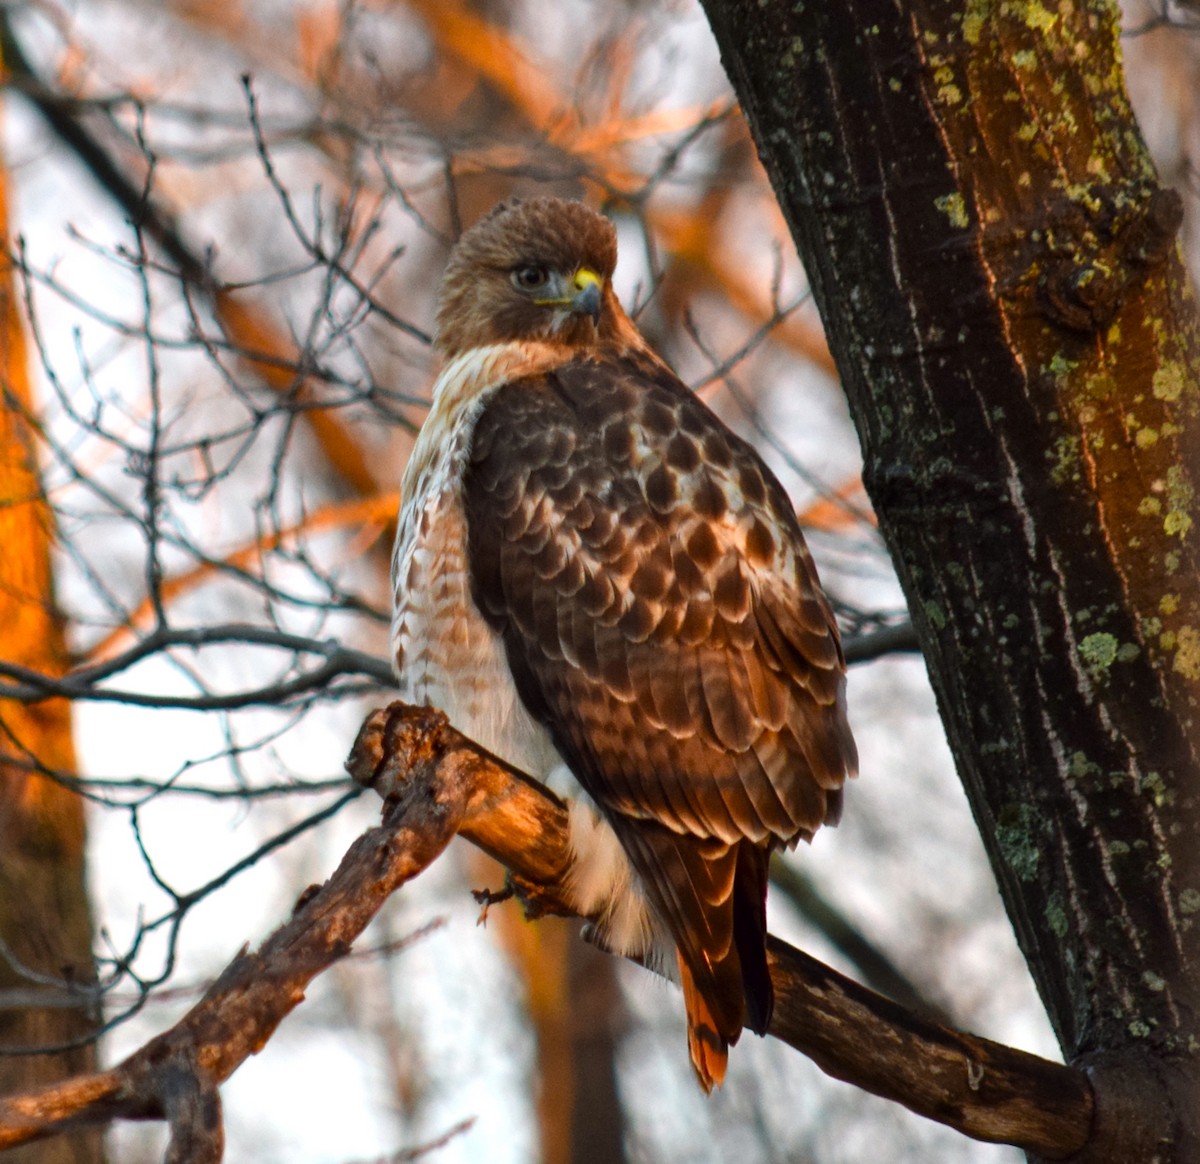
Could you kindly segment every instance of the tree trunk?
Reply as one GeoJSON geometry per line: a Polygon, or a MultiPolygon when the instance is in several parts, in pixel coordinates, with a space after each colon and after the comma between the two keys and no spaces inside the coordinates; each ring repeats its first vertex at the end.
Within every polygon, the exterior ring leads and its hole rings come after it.
{"type": "Polygon", "coordinates": [[[1200,457],[1200,344],[1194,305],[1176,240],[1181,200],[1159,186],[1124,92],[1116,3],[854,0],[829,4],[704,0],[728,70],[810,277],[863,446],[866,483],[907,596],[957,764],[1021,945],[1067,1059],[1091,1068],[1099,1119],[1089,1161],[1200,1159],[1200,784],[1196,708],[1200,690],[1200,527],[1193,512],[1200,457]]]}
{"type": "MultiPolygon", "coordinates": [[[[93,979],[90,915],[84,873],[84,820],[82,799],[38,770],[74,773],[70,710],[63,700],[28,705],[0,700],[0,955],[0,1096],[95,1069],[94,1043],[60,1053],[20,1054],[21,1048],[49,1048],[84,1038],[97,1028],[92,1007],[46,980],[85,984],[93,979]]],[[[7,176],[0,156],[0,547],[0,650],[6,660],[52,675],[65,671],[67,661],[61,625],[53,606],[50,558],[52,520],[39,483],[25,348],[11,267],[7,259],[7,176]]],[[[96,1164],[103,1159],[102,1133],[96,1128],[15,1150],[12,1164],[96,1164]]]]}

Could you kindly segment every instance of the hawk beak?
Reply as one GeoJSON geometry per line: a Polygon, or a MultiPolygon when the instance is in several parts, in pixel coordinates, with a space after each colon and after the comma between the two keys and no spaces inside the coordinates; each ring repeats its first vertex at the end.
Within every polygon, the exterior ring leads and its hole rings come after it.
{"type": "Polygon", "coordinates": [[[601,312],[603,280],[598,274],[589,268],[583,267],[576,272],[573,281],[574,293],[570,301],[570,310],[572,314],[585,314],[591,317],[593,324],[598,325],[601,312]]]}

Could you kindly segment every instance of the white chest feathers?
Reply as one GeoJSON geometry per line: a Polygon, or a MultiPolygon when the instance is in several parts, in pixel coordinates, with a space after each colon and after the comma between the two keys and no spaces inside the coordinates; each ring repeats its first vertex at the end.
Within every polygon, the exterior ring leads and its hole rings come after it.
{"type": "Polygon", "coordinates": [[[392,567],[393,596],[392,653],[401,695],[410,701],[441,708],[457,728],[506,761],[541,780],[559,760],[545,729],[533,721],[519,700],[500,638],[479,613],[471,595],[462,484],[475,423],[490,391],[507,371],[506,349],[480,349],[450,363],[435,384],[433,406],[419,435],[402,482],[402,501],[392,567]]]}

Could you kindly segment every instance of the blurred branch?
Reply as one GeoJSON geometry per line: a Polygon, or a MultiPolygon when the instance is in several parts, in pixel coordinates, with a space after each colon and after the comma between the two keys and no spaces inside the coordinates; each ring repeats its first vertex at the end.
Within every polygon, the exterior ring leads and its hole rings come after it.
{"type": "MultiPolygon", "coordinates": [[[[292,919],[253,953],[241,953],[182,1021],[110,1070],[0,1102],[0,1149],[43,1138],[69,1127],[121,1118],[166,1120],[172,1129],[167,1161],[219,1161],[223,1139],[216,1088],[269,1039],[283,1017],[301,1001],[309,981],[342,957],[391,893],[430,865],[458,833],[509,867],[511,883],[532,915],[570,912],[564,883],[570,864],[566,811],[562,803],[531,780],[499,763],[449,726],[442,713],[395,703],[368,715],[346,765],[356,780],[386,793],[383,824],[357,839],[327,884],[302,896],[292,919]]],[[[778,1001],[770,1033],[809,1055],[826,1071],[981,1140],[1012,1143],[1051,1158],[1063,1158],[1083,1148],[1090,1136],[1094,1102],[1087,1074],[920,1018],[772,938],[769,959],[778,1001]]]]}
{"type": "Polygon", "coordinates": [[[97,140],[83,125],[77,113],[80,104],[46,84],[39,77],[13,32],[7,6],[0,6],[0,42],[8,72],[7,82],[31,103],[55,135],[77,158],[98,184],[132,221],[138,223],[179,267],[180,274],[191,283],[202,284],[212,278],[205,266],[184,243],[175,226],[148,198],[145,189],[131,181],[97,140]]]}
{"type": "MultiPolygon", "coordinates": [[[[436,1154],[457,1137],[466,1133],[474,1127],[477,1117],[471,1116],[459,1121],[437,1137],[410,1148],[391,1154],[387,1157],[373,1159],[369,1164],[405,1164],[436,1154]]],[[[368,1164],[365,1160],[362,1164],[368,1164]]]]}
{"type": "MultiPolygon", "coordinates": [[[[265,552],[297,542],[306,535],[349,527],[366,527],[376,532],[376,538],[393,523],[400,504],[399,493],[394,491],[377,496],[329,504],[307,514],[301,521],[286,527],[265,532],[246,545],[240,546],[225,554],[218,560],[204,561],[190,570],[171,576],[161,583],[162,602],[169,602],[190,591],[224,569],[247,569],[259,561],[265,552]]],[[[94,660],[109,658],[118,644],[152,621],[155,612],[148,598],[129,616],[128,624],[113,631],[88,651],[88,656],[94,660]]],[[[372,672],[384,676],[384,671],[372,667],[372,672]]],[[[390,669],[385,682],[391,683],[390,669]]]]}
{"type": "Polygon", "coordinates": [[[867,662],[890,654],[903,653],[920,653],[920,648],[911,622],[907,620],[895,625],[885,626],[870,632],[846,636],[843,640],[843,649],[847,663],[854,664],[867,662]]]}
{"type": "MultiPolygon", "coordinates": [[[[29,966],[0,939],[0,960],[22,983],[42,988],[49,999],[57,999],[61,1009],[93,1009],[104,1000],[119,1001],[121,1009],[107,1017],[104,1022],[91,1024],[85,1033],[66,1039],[41,1038],[41,1042],[0,1046],[0,1060],[20,1060],[94,1047],[100,1038],[142,1010],[175,971],[179,937],[184,920],[193,909],[265,858],[337,814],[361,793],[361,788],[351,788],[323,807],[276,833],[201,885],[189,890],[176,890],[159,873],[142,839],[137,804],[129,806],[140,858],[153,882],[170,900],[170,907],[153,919],[140,918],[128,949],[97,959],[101,966],[107,964],[111,971],[94,982],[84,982],[63,970],[56,974],[40,973],[29,966]],[[133,962],[149,935],[161,931],[165,945],[159,970],[150,976],[134,971],[133,962]],[[123,998],[115,993],[116,985],[128,977],[136,992],[123,998]]],[[[7,1146],[0,1126],[0,1150],[7,1146]]]]}
{"type": "Polygon", "coordinates": [[[1162,28],[1175,28],[1194,33],[1200,29],[1200,0],[1158,0],[1158,3],[1147,3],[1141,7],[1142,11],[1125,10],[1127,18],[1136,15],[1141,17],[1139,23],[1123,28],[1123,35],[1127,37],[1137,37],[1162,28]]]}
{"type": "MultiPolygon", "coordinates": [[[[629,164],[622,147],[644,135],[683,130],[689,112],[692,124],[679,150],[691,144],[703,130],[727,122],[737,109],[724,97],[704,108],[643,117],[608,117],[601,126],[585,126],[572,91],[555,87],[548,71],[535,63],[531,49],[513,34],[467,9],[459,0],[408,0],[408,7],[421,16],[441,58],[454,60],[487,85],[553,149],[575,162],[580,177],[596,185],[615,201],[634,205],[686,273],[690,291],[713,289],[750,319],[767,320],[770,328],[780,324],[774,338],[833,377],[836,371],[820,324],[799,316],[778,321],[759,284],[746,274],[742,255],[722,246],[717,214],[705,200],[687,210],[667,211],[649,205],[650,196],[679,162],[680,152],[668,151],[657,171],[647,176],[629,164]]],[[[463,150],[461,157],[473,167],[484,160],[463,150]]],[[[773,201],[769,211],[776,217],[781,235],[786,227],[773,201]]],[[[717,189],[715,196],[722,200],[726,192],[717,189]]]]}
{"type": "Polygon", "coordinates": [[[260,1051],[284,1017],[302,1000],[311,979],[349,953],[351,945],[393,891],[424,868],[441,852],[460,826],[465,792],[444,781],[435,793],[432,781],[436,768],[428,734],[416,723],[407,735],[414,777],[413,792],[421,787],[430,796],[398,799],[389,807],[384,826],[370,830],[353,843],[336,872],[320,890],[303,895],[291,920],[274,933],[256,953],[241,952],[179,1023],[110,1070],[26,1095],[0,1099],[0,1150],[36,1140],[85,1123],[106,1123],[118,1118],[166,1120],[172,1130],[166,1161],[205,1164],[221,1160],[224,1139],[215,1090],[249,1055],[260,1051]]]}
{"type": "MultiPolygon", "coordinates": [[[[373,495],[381,490],[358,439],[314,394],[308,360],[257,304],[247,302],[215,277],[208,253],[202,260],[183,238],[173,218],[151,199],[149,185],[153,159],[147,150],[147,180],[135,185],[78,116],[79,104],[63,96],[40,79],[13,33],[6,9],[0,5],[0,39],[14,87],[28,99],[62,143],[67,146],[140,232],[149,236],[176,265],[181,279],[204,295],[228,341],[265,385],[288,397],[292,404],[310,406],[302,410],[328,461],[340,477],[359,495],[373,495]]],[[[386,310],[319,242],[302,230],[292,215],[298,238],[315,262],[327,267],[332,277],[340,277],[388,323],[426,346],[431,339],[424,331],[386,310]]],[[[257,150],[276,189],[280,188],[271,164],[248,77],[244,78],[257,150]]],[[[348,220],[340,224],[344,246],[352,225],[348,220]]]]}
{"type": "Polygon", "coordinates": [[[895,963],[818,890],[812,879],[794,864],[777,857],[771,864],[771,885],[782,892],[808,922],[830,941],[834,947],[853,963],[869,986],[904,1006],[942,1025],[950,1025],[954,1019],[943,1007],[931,1000],[897,967],[895,963]]]}

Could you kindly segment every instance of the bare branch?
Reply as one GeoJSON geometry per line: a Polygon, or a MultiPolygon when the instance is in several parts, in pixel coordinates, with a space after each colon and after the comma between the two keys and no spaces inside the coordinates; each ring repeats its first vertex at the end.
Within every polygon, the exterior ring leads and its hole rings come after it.
{"type": "Polygon", "coordinates": [[[792,903],[808,923],[814,927],[844,956],[849,959],[859,975],[873,988],[914,1011],[947,1026],[953,1022],[953,1015],[939,1003],[928,997],[892,960],[885,951],[873,942],[832,902],[823,895],[811,878],[792,862],[784,860],[777,854],[771,865],[771,885],[792,903]]]}
{"type": "Polygon", "coordinates": [[[906,619],[900,623],[881,627],[869,632],[845,636],[843,640],[845,658],[848,664],[864,663],[889,654],[902,653],[918,653],[920,649],[911,622],[906,619]]]}
{"type": "Polygon", "coordinates": [[[344,676],[360,676],[378,685],[391,685],[391,667],[382,660],[331,640],[322,640],[250,624],[231,624],[197,628],[159,627],[118,656],[59,677],[0,660],[0,697],[32,702],[54,697],[105,702],[119,702],[157,707],[176,707],[204,710],[250,706],[258,703],[277,706],[286,698],[307,692],[320,692],[329,687],[332,680],[344,676]],[[201,648],[230,643],[276,648],[298,655],[323,656],[323,662],[288,679],[253,690],[224,695],[170,696],[102,687],[101,682],[147,658],[173,647],[201,648]]]}
{"type": "Polygon", "coordinates": [[[444,718],[427,710],[394,725],[387,738],[407,755],[404,767],[409,776],[400,795],[387,805],[384,824],[357,838],[332,877],[319,891],[303,894],[291,920],[272,935],[256,953],[241,952],[180,1022],[109,1071],[69,1081],[37,1093],[0,1099],[0,1150],[46,1137],[85,1123],[107,1123],[115,1118],[174,1120],[170,1161],[216,1160],[203,1136],[195,1140],[208,1155],[183,1155],[201,1117],[210,1120],[216,1111],[209,1089],[226,1080],[248,1056],[260,1050],[286,1015],[303,999],[307,983],[349,952],[352,944],[392,892],[428,866],[460,828],[462,816],[479,802],[470,783],[470,765],[444,765],[438,752],[444,718]],[[191,1099],[172,1072],[182,1070],[197,1078],[191,1099]]]}
{"type": "MultiPolygon", "coordinates": [[[[1083,1147],[1090,1129],[1093,1103],[1090,1085],[1083,1072],[931,1021],[867,989],[773,937],[768,951],[777,1001],[770,1034],[809,1056],[826,1072],[979,1140],[1010,1143],[1053,1159],[1067,1156],[1083,1147]]],[[[442,733],[443,762],[459,782],[473,783],[472,810],[464,816],[460,833],[505,865],[528,913],[574,913],[562,887],[567,865],[567,817],[561,802],[525,776],[497,762],[447,724],[442,733]]],[[[347,765],[354,777],[385,792],[405,787],[404,735],[416,710],[395,702],[368,717],[347,765]]]]}

